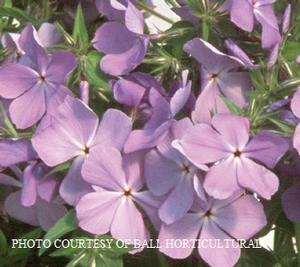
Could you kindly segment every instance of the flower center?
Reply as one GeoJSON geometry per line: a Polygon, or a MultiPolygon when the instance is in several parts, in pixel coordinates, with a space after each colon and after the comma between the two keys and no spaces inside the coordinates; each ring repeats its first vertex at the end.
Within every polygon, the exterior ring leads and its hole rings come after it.
{"type": "Polygon", "coordinates": [[[242,153],[242,152],[237,149],[234,153],[234,157],[240,157],[242,153]]]}
{"type": "Polygon", "coordinates": [[[125,190],[124,192],[124,196],[128,197],[131,196],[131,190],[129,189],[130,190],[125,190]]]}
{"type": "Polygon", "coordinates": [[[42,75],[39,76],[40,81],[44,83],[45,81],[46,83],[46,77],[42,75]]]}
{"type": "Polygon", "coordinates": [[[189,163],[185,162],[183,163],[182,163],[181,167],[181,171],[183,176],[187,176],[192,174],[192,167],[189,163]]]}
{"type": "Polygon", "coordinates": [[[211,210],[207,210],[205,214],[204,213],[204,217],[205,217],[209,218],[212,214],[211,210]]]}
{"type": "Polygon", "coordinates": [[[90,148],[88,146],[84,146],[86,147],[83,149],[84,154],[86,154],[86,155],[90,153],[90,148]]]}

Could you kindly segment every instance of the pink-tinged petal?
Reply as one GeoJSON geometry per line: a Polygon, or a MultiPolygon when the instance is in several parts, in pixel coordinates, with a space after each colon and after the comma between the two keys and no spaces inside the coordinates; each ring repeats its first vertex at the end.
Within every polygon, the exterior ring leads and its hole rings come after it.
{"type": "Polygon", "coordinates": [[[212,267],[220,267],[218,266],[226,267],[230,267],[234,266],[237,262],[240,256],[241,252],[238,243],[229,236],[224,232],[211,220],[207,219],[204,223],[201,232],[200,237],[200,241],[203,245],[198,248],[198,251],[202,259],[206,262],[212,267]],[[213,248],[209,245],[211,241],[213,242],[212,246],[216,240],[219,240],[217,244],[221,244],[213,248]],[[230,242],[226,241],[230,240],[230,242]]]}
{"type": "Polygon", "coordinates": [[[240,107],[245,107],[247,104],[247,99],[246,95],[247,91],[251,89],[251,85],[249,77],[247,72],[228,72],[224,73],[221,73],[217,79],[217,82],[221,92],[223,93],[223,95],[227,97],[240,107]]]}
{"type": "Polygon", "coordinates": [[[177,182],[176,186],[171,192],[160,208],[159,213],[161,220],[167,224],[171,224],[177,221],[183,217],[188,211],[192,206],[194,198],[194,194],[193,185],[192,179],[187,177],[182,177],[179,182],[177,182]]]}
{"type": "Polygon", "coordinates": [[[191,87],[186,87],[178,89],[172,97],[170,101],[170,107],[172,115],[175,116],[184,106],[187,102],[191,94],[191,87]]]}
{"type": "Polygon", "coordinates": [[[126,175],[128,187],[134,189],[132,190],[138,191],[142,188],[144,184],[143,175],[143,161],[145,154],[144,152],[134,152],[136,153],[131,153],[123,155],[123,167],[126,175]]]}
{"type": "Polygon", "coordinates": [[[217,223],[220,228],[224,230],[232,236],[239,239],[249,239],[262,229],[267,223],[266,217],[264,211],[262,204],[257,201],[253,196],[243,196],[235,201],[229,205],[223,208],[214,211],[213,220],[217,223]]]}
{"type": "Polygon", "coordinates": [[[300,124],[298,124],[296,128],[295,128],[293,140],[293,146],[298,152],[299,155],[300,153],[300,124]]]}
{"type": "Polygon", "coordinates": [[[288,4],[285,9],[283,16],[282,27],[282,33],[287,33],[289,29],[290,25],[291,18],[292,8],[291,4],[288,4]]]}
{"type": "Polygon", "coordinates": [[[179,140],[185,155],[191,162],[199,164],[203,164],[207,163],[214,162],[227,157],[230,153],[231,148],[226,142],[221,135],[216,132],[212,127],[206,124],[197,124],[187,130],[186,133],[182,139],[179,140]]]}
{"type": "Polygon", "coordinates": [[[275,174],[264,167],[255,163],[251,160],[247,158],[242,158],[239,162],[237,168],[237,172],[238,182],[240,186],[257,193],[257,194],[266,199],[270,199],[273,194],[277,192],[279,186],[279,182],[278,178],[275,174]]]}
{"type": "Polygon", "coordinates": [[[116,148],[107,146],[99,146],[91,152],[86,159],[83,164],[82,173],[84,180],[92,185],[96,185],[113,191],[118,191],[122,192],[127,185],[127,183],[124,170],[122,166],[122,157],[120,152],[116,148]]]}
{"type": "Polygon", "coordinates": [[[67,209],[63,205],[54,203],[49,203],[43,200],[39,199],[37,203],[36,202],[37,217],[41,228],[47,231],[53,226],[54,226],[56,222],[60,219],[67,213],[67,209]]]}
{"type": "Polygon", "coordinates": [[[112,109],[108,109],[104,114],[101,120],[100,124],[93,142],[91,147],[100,145],[111,146],[116,148],[122,150],[125,143],[130,133],[132,128],[132,124],[131,120],[127,115],[122,112],[118,110],[112,109]]]}
{"type": "Polygon", "coordinates": [[[125,24],[128,29],[132,32],[139,34],[143,34],[144,30],[144,20],[143,15],[129,0],[128,5],[128,6],[125,12],[125,24]]]}
{"type": "Polygon", "coordinates": [[[29,141],[24,139],[17,140],[13,140],[5,139],[7,140],[2,140],[0,143],[0,166],[4,167],[8,167],[19,163],[29,161],[37,158],[37,155],[29,141]]]}
{"type": "Polygon", "coordinates": [[[146,154],[144,164],[144,175],[147,185],[149,189],[154,195],[161,196],[169,192],[181,179],[182,175],[181,170],[179,165],[163,157],[156,149],[152,149],[151,151],[146,154]]]}
{"type": "Polygon", "coordinates": [[[21,95],[25,92],[32,88],[37,82],[38,74],[34,71],[28,67],[20,64],[10,64],[4,66],[0,68],[0,96],[4,98],[11,99],[15,98],[21,95]]]}
{"type": "Polygon", "coordinates": [[[14,193],[13,193],[8,196],[5,201],[5,209],[9,216],[26,223],[35,226],[39,226],[39,223],[37,217],[36,208],[35,206],[29,207],[25,207],[21,205],[21,192],[19,191],[14,193]]]}
{"type": "Polygon", "coordinates": [[[41,177],[38,175],[40,174],[36,169],[36,165],[34,164],[26,167],[23,174],[23,184],[21,192],[21,204],[26,207],[32,206],[36,203],[37,199],[37,189],[38,181],[41,177]]]}
{"type": "Polygon", "coordinates": [[[27,25],[23,30],[20,36],[19,40],[19,44],[21,48],[31,60],[31,64],[34,64],[34,69],[35,67],[37,71],[41,73],[45,71],[47,67],[48,61],[48,56],[45,49],[42,46],[41,42],[35,29],[32,25],[27,25]]]}
{"type": "Polygon", "coordinates": [[[299,207],[300,199],[300,184],[298,181],[298,183],[294,185],[288,189],[283,193],[281,201],[283,209],[285,213],[289,220],[293,222],[300,222],[300,211],[299,207]]]}
{"type": "Polygon", "coordinates": [[[213,117],[213,118],[211,122],[213,126],[223,137],[232,147],[234,152],[237,148],[238,149],[242,150],[245,146],[249,140],[250,128],[249,120],[245,117],[227,114],[218,114],[213,117]]]}
{"type": "Polygon", "coordinates": [[[261,131],[255,136],[251,140],[244,151],[244,156],[250,158],[255,159],[263,163],[270,168],[274,168],[278,162],[283,156],[289,148],[289,144],[287,140],[272,133],[267,131],[261,131]]]}
{"type": "MultiPolygon", "coordinates": [[[[299,118],[300,118],[300,87],[299,87],[293,96],[292,100],[291,101],[291,108],[294,114],[299,118]]],[[[300,59],[300,56],[299,57],[300,59]]]]}
{"type": "Polygon", "coordinates": [[[245,0],[233,0],[231,6],[230,13],[231,21],[235,24],[240,28],[246,31],[251,32],[252,32],[254,26],[254,22],[253,7],[250,2],[251,1],[245,0]]]}
{"type": "Polygon", "coordinates": [[[52,201],[57,197],[59,190],[60,181],[55,177],[51,176],[47,176],[43,177],[41,181],[40,181],[37,189],[39,197],[47,202],[51,202],[52,201]]]}
{"type": "Polygon", "coordinates": [[[145,56],[148,46],[149,40],[146,38],[142,38],[140,39],[136,39],[134,45],[130,49],[123,53],[119,54],[109,54],[103,57],[100,63],[100,67],[104,72],[113,76],[123,75],[128,73],[133,70],[139,65],[141,64],[145,56]]]}
{"type": "Polygon", "coordinates": [[[164,123],[156,129],[138,130],[133,130],[130,134],[125,144],[124,148],[124,152],[127,153],[133,152],[154,147],[160,143],[168,133],[168,130],[172,123],[172,121],[167,121],[164,123]]]}
{"type": "Polygon", "coordinates": [[[124,105],[131,107],[137,107],[140,103],[145,93],[146,89],[140,85],[134,82],[124,79],[120,80],[119,80],[114,84],[113,88],[113,92],[115,100],[124,105]]]}
{"type": "Polygon", "coordinates": [[[45,97],[45,93],[43,89],[38,85],[37,85],[32,88],[19,97],[12,101],[9,108],[9,112],[13,123],[15,124],[17,128],[21,129],[25,129],[32,126],[40,120],[45,113],[46,109],[45,97]]]}
{"type": "Polygon", "coordinates": [[[61,196],[65,201],[67,203],[70,205],[75,206],[81,198],[83,196],[88,193],[92,191],[91,186],[84,180],[83,179],[81,173],[82,166],[84,159],[83,157],[77,157],[73,162],[66,176],[63,180],[59,189],[59,192],[61,196]]]}
{"type": "Polygon", "coordinates": [[[168,134],[158,145],[157,148],[160,154],[162,154],[165,158],[175,162],[182,162],[183,159],[184,161],[184,156],[181,155],[178,150],[175,149],[172,145],[173,140],[180,139],[183,137],[186,132],[188,128],[192,127],[193,125],[190,119],[186,117],[178,121],[174,121],[172,124],[168,134]]]}
{"type": "Polygon", "coordinates": [[[270,5],[263,5],[256,9],[255,9],[254,13],[256,18],[262,26],[262,47],[265,49],[269,49],[281,42],[281,36],[279,31],[278,22],[272,6],[270,5]]]}
{"type": "Polygon", "coordinates": [[[198,97],[195,104],[195,108],[193,112],[192,113],[192,119],[194,123],[209,123],[211,120],[212,115],[218,113],[229,113],[229,111],[224,101],[221,97],[222,95],[220,91],[216,82],[212,80],[212,81],[208,82],[198,97]]]}
{"type": "Polygon", "coordinates": [[[71,53],[69,52],[59,51],[55,51],[51,56],[51,58],[46,71],[45,77],[46,81],[47,81],[58,84],[64,84],[65,81],[68,76],[75,67],[76,65],[76,60],[75,56],[71,53]]]}
{"type": "Polygon", "coordinates": [[[104,234],[110,231],[110,227],[115,214],[116,210],[120,204],[120,200],[121,196],[119,193],[106,191],[102,191],[98,192],[94,192],[87,194],[81,198],[76,207],[77,218],[79,222],[79,226],[84,230],[94,234],[104,234]]]}
{"type": "Polygon", "coordinates": [[[186,258],[192,254],[193,248],[194,240],[197,239],[203,222],[201,218],[198,214],[188,214],[178,221],[170,225],[164,224],[162,226],[159,235],[160,244],[161,246],[160,251],[165,254],[172,258],[177,259],[182,259],[186,258]],[[181,247],[177,248],[173,248],[168,244],[168,240],[178,240],[176,239],[184,240],[188,240],[188,246],[181,247]]]}
{"type": "Polygon", "coordinates": [[[61,35],[53,24],[45,22],[45,23],[42,24],[37,32],[39,39],[45,48],[46,47],[50,47],[55,45],[62,41],[62,37],[61,35]]]}
{"type": "Polygon", "coordinates": [[[267,63],[268,68],[272,68],[276,63],[278,59],[279,51],[279,44],[275,45],[272,49],[270,54],[269,55],[267,63]]]}
{"type": "Polygon", "coordinates": [[[2,173],[0,173],[0,184],[4,185],[13,186],[21,188],[22,186],[21,182],[20,182],[17,180],[9,176],[2,173]]]}
{"type": "Polygon", "coordinates": [[[54,122],[47,128],[35,135],[32,139],[33,145],[40,157],[47,165],[52,166],[62,163],[78,155],[83,155],[84,150],[86,145],[90,145],[91,139],[93,138],[98,126],[98,118],[94,112],[80,100],[67,96],[65,99],[63,104],[59,106],[54,122]]]}
{"type": "Polygon", "coordinates": [[[237,172],[237,167],[239,159],[231,157],[211,167],[206,175],[204,182],[204,188],[207,193],[213,197],[217,199],[225,199],[233,195],[237,191],[241,189],[238,183],[237,172]]]}
{"type": "Polygon", "coordinates": [[[150,120],[145,124],[144,129],[152,129],[157,128],[165,122],[173,117],[171,113],[170,106],[168,102],[165,97],[160,94],[156,89],[152,88],[151,88],[149,92],[149,96],[148,96],[150,104],[152,107],[152,112],[150,120]]]}
{"type": "Polygon", "coordinates": [[[228,49],[230,54],[238,58],[244,63],[245,67],[254,69],[259,68],[259,64],[254,64],[253,62],[248,56],[235,42],[230,39],[226,39],[228,40],[225,40],[225,45],[227,49],[228,49]]]}
{"type": "Polygon", "coordinates": [[[54,114],[57,112],[57,108],[63,103],[67,95],[68,96],[73,96],[72,91],[66,87],[61,85],[60,86],[56,86],[54,87],[49,85],[45,88],[46,96],[47,113],[54,114]]]}
{"type": "Polygon", "coordinates": [[[123,197],[120,202],[119,206],[116,211],[111,225],[111,234],[113,238],[118,239],[130,239],[133,244],[135,238],[142,241],[148,240],[149,234],[144,222],[142,215],[135,205],[133,201],[128,197],[123,197]]]}
{"type": "Polygon", "coordinates": [[[296,59],[296,61],[299,65],[300,63],[300,55],[298,55],[296,59]]]}
{"type": "Polygon", "coordinates": [[[237,58],[227,55],[221,52],[209,43],[199,38],[195,38],[188,42],[184,46],[184,51],[192,55],[210,74],[216,74],[224,70],[229,70],[243,65],[243,62],[237,58]]]}
{"type": "Polygon", "coordinates": [[[134,45],[136,36],[126,28],[126,26],[120,23],[116,22],[109,22],[104,24],[98,28],[92,41],[94,48],[106,54],[118,54],[123,53],[128,50],[134,45]]]}
{"type": "Polygon", "coordinates": [[[89,99],[89,91],[90,93],[89,82],[84,80],[83,80],[81,81],[80,82],[79,87],[80,93],[79,91],[80,96],[79,96],[82,101],[86,104],[88,105],[89,99]]]}

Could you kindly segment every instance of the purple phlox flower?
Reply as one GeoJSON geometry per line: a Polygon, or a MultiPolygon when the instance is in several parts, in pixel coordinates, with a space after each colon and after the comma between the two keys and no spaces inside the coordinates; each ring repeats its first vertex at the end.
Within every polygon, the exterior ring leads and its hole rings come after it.
{"type": "Polygon", "coordinates": [[[201,65],[201,92],[196,101],[195,109],[192,114],[192,118],[195,123],[205,122],[209,122],[211,118],[211,113],[230,113],[221,96],[227,97],[237,105],[244,108],[247,104],[247,100],[245,94],[247,90],[251,88],[251,85],[248,74],[244,71],[239,70],[242,67],[246,67],[243,61],[235,57],[224,54],[207,42],[199,38],[195,38],[185,44],[184,51],[192,55],[201,65]]]}
{"type": "Polygon", "coordinates": [[[4,140],[0,142],[0,149],[1,153],[0,162],[0,166],[11,167],[15,171],[20,180],[17,180],[11,177],[1,173],[0,176],[0,184],[17,187],[21,189],[20,190],[10,194],[5,201],[5,209],[8,214],[14,218],[35,226],[41,226],[44,230],[48,230],[52,226],[66,213],[66,209],[63,204],[58,195],[59,180],[54,175],[46,175],[51,170],[43,164],[36,160],[37,156],[29,141],[20,139],[21,140],[4,140]],[[29,162],[22,174],[14,165],[25,161],[29,162]]]}
{"type": "Polygon", "coordinates": [[[46,113],[56,109],[58,105],[62,102],[66,95],[72,95],[71,91],[63,85],[68,75],[74,68],[76,64],[75,58],[72,53],[61,51],[56,51],[49,55],[41,46],[34,37],[37,33],[33,27],[29,25],[22,32],[18,43],[30,61],[27,65],[19,64],[9,64],[0,68],[0,96],[7,99],[12,99],[9,109],[10,116],[13,122],[18,128],[23,129],[30,127],[39,121],[46,113]]]}
{"type": "Polygon", "coordinates": [[[55,166],[73,159],[72,164],[60,187],[60,194],[65,201],[71,205],[75,205],[84,194],[91,191],[91,187],[82,179],[81,172],[81,168],[84,161],[92,150],[104,144],[121,150],[131,130],[131,123],[130,118],[118,110],[110,109],[105,112],[100,123],[97,116],[88,106],[78,99],[67,96],[62,104],[58,107],[56,112],[43,128],[39,130],[32,139],[33,146],[42,160],[49,166],[55,166]]]}
{"type": "Polygon", "coordinates": [[[204,187],[207,193],[213,197],[219,199],[224,199],[229,197],[242,188],[245,188],[253,192],[266,199],[270,199],[273,194],[278,190],[279,183],[278,178],[274,173],[262,165],[255,162],[260,162],[272,169],[286,152],[289,147],[287,140],[267,131],[261,131],[250,140],[249,129],[249,121],[247,118],[234,115],[224,114],[217,114],[212,118],[211,125],[202,123],[195,125],[187,130],[185,135],[175,143],[175,147],[179,149],[194,165],[214,163],[210,168],[206,175],[204,182],[204,187]]]}
{"type": "Polygon", "coordinates": [[[235,239],[249,239],[262,229],[267,223],[262,204],[257,201],[253,196],[243,194],[239,192],[230,198],[223,200],[218,200],[208,197],[205,199],[197,200],[192,210],[181,219],[172,224],[163,224],[159,234],[160,245],[161,245],[160,251],[174,259],[181,259],[186,258],[191,255],[192,251],[197,248],[198,252],[202,259],[212,267],[233,267],[238,260],[241,254],[240,248],[235,239]],[[179,248],[168,246],[168,240],[180,240],[187,240],[189,245],[179,248]]]}
{"type": "MultiPolygon", "coordinates": [[[[6,63],[15,63],[20,62],[18,63],[26,64],[26,56],[24,57],[25,53],[19,44],[20,34],[16,33],[4,33],[1,38],[1,42],[4,48],[9,49],[10,53],[9,57],[6,61],[6,63]]],[[[37,42],[42,46],[46,48],[53,46],[57,44],[61,41],[61,36],[54,25],[46,22],[45,24],[44,22],[34,36],[34,38],[37,38],[37,42]]]]}
{"type": "MultiPolygon", "coordinates": [[[[192,122],[187,118],[177,121],[175,121],[170,128],[166,137],[157,147],[151,150],[146,154],[144,164],[144,176],[150,192],[157,196],[167,196],[159,209],[160,219],[165,223],[170,224],[182,218],[190,209],[194,201],[194,196],[196,192],[194,188],[198,183],[199,178],[197,177],[202,174],[198,169],[176,150],[171,145],[173,140],[182,138],[186,130],[192,126],[192,122]]],[[[202,166],[202,169],[207,169],[206,166],[202,166]]]]}
{"type": "Polygon", "coordinates": [[[281,36],[279,31],[278,22],[272,6],[272,4],[277,0],[232,0],[230,10],[231,21],[237,26],[242,29],[248,32],[252,32],[256,21],[262,26],[262,46],[264,49],[268,49],[272,48],[281,41],[281,36]]]}
{"type": "Polygon", "coordinates": [[[117,81],[113,80],[111,81],[111,85],[113,92],[114,97],[116,101],[123,105],[125,110],[130,114],[134,122],[142,126],[151,118],[151,105],[149,102],[149,93],[152,88],[156,90],[163,96],[167,96],[167,94],[158,81],[153,77],[145,73],[138,72],[134,72],[117,81]]]}
{"type": "Polygon", "coordinates": [[[125,25],[118,22],[107,22],[97,29],[95,36],[92,42],[95,49],[106,54],[101,60],[100,66],[103,71],[114,76],[126,74],[136,68],[143,60],[147,50],[149,42],[149,37],[144,34],[144,19],[142,14],[129,0],[125,13],[125,25]]]}
{"type": "Polygon", "coordinates": [[[296,58],[296,61],[299,65],[300,63],[300,55],[296,58]]]}
{"type": "Polygon", "coordinates": [[[137,129],[132,131],[129,136],[124,147],[124,152],[127,153],[145,149],[153,148],[165,137],[168,132],[169,127],[170,127],[175,119],[175,117],[182,109],[190,98],[191,90],[191,81],[187,80],[188,72],[183,70],[182,77],[182,82],[181,87],[177,90],[169,101],[156,90],[157,89],[152,88],[149,93],[149,102],[152,108],[151,111],[151,117],[144,126],[144,129],[137,129]]]}
{"type": "Polygon", "coordinates": [[[93,234],[104,234],[110,232],[113,238],[118,239],[129,239],[131,243],[135,239],[146,241],[149,237],[149,233],[144,223],[143,214],[138,210],[137,205],[143,209],[157,228],[161,225],[157,215],[157,209],[160,204],[160,200],[152,196],[150,192],[142,190],[144,184],[141,178],[142,173],[141,166],[143,155],[139,152],[129,154],[122,156],[119,150],[115,148],[102,146],[92,151],[83,165],[82,172],[83,178],[92,185],[94,191],[87,194],[81,198],[76,207],[77,217],[81,228],[93,234]]]}
{"type": "Polygon", "coordinates": [[[229,39],[228,39],[226,40],[225,41],[225,46],[230,54],[235,57],[241,60],[245,66],[246,67],[250,69],[254,69],[259,68],[259,64],[254,64],[253,61],[248,56],[233,40],[229,39]]]}

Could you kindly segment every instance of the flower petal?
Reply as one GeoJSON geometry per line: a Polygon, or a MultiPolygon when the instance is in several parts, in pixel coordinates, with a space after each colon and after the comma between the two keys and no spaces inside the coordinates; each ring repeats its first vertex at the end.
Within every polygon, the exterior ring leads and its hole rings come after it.
{"type": "Polygon", "coordinates": [[[198,214],[188,214],[178,221],[174,223],[169,225],[165,224],[162,225],[159,235],[160,244],[161,246],[160,251],[165,254],[175,259],[182,259],[186,258],[191,255],[193,249],[194,239],[197,239],[203,222],[201,218],[198,214]],[[172,246],[168,245],[168,240],[188,240],[188,246],[182,246],[177,248],[172,246]]]}
{"type": "Polygon", "coordinates": [[[249,239],[262,229],[267,223],[266,218],[262,204],[257,201],[253,196],[247,195],[239,198],[228,205],[213,212],[213,219],[218,225],[222,229],[232,236],[239,239],[249,239]]]}
{"type": "Polygon", "coordinates": [[[255,163],[251,160],[247,158],[243,158],[239,162],[237,168],[237,172],[238,182],[240,186],[255,192],[262,197],[266,199],[271,199],[271,196],[277,191],[279,186],[279,182],[278,178],[275,174],[264,167],[255,163]]]}

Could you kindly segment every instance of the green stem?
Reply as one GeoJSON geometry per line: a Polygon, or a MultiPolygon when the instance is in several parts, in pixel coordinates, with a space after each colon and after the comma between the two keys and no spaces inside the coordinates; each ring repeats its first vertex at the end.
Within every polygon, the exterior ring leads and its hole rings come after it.
{"type": "Polygon", "coordinates": [[[138,2],[137,5],[142,9],[163,20],[171,24],[175,23],[174,22],[173,20],[167,17],[153,9],[144,4],[140,2],[138,2]]]}
{"type": "Polygon", "coordinates": [[[297,252],[298,266],[300,267],[300,223],[294,223],[294,227],[296,242],[297,252]]]}

